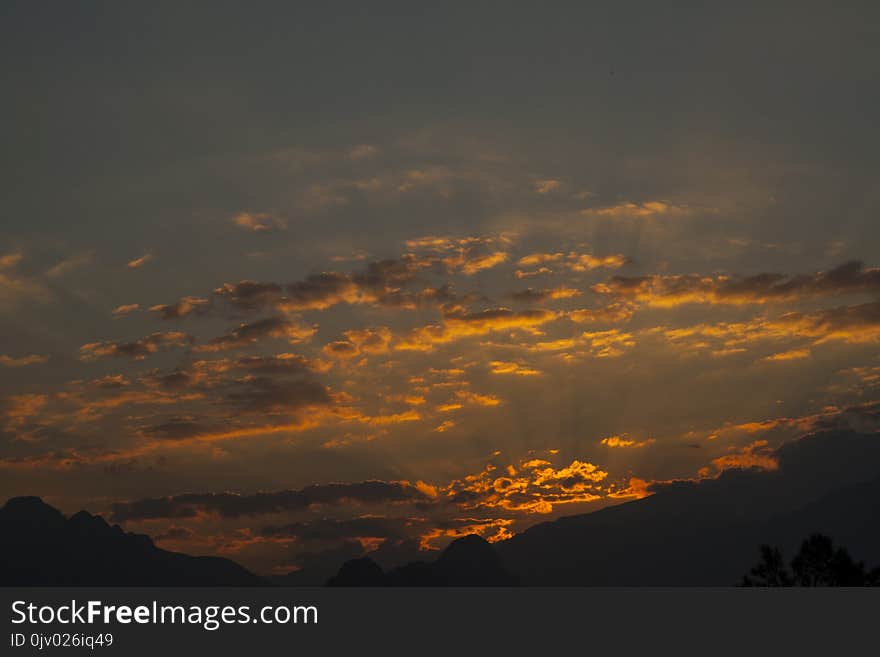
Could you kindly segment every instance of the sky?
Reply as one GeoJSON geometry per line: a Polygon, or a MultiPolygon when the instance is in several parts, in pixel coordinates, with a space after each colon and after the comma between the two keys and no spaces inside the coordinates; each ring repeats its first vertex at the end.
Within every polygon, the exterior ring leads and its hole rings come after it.
{"type": "Polygon", "coordinates": [[[729,467],[775,468],[773,450],[791,438],[828,426],[874,431],[880,399],[880,201],[877,112],[880,95],[880,16],[875,3],[716,3],[454,3],[266,4],[5,2],[0,10],[2,220],[0,244],[0,496],[38,495],[67,512],[88,509],[175,550],[231,557],[262,574],[295,571],[316,554],[415,553],[471,532],[499,541],[535,523],[647,496],[656,481],[711,478],[729,467]]]}

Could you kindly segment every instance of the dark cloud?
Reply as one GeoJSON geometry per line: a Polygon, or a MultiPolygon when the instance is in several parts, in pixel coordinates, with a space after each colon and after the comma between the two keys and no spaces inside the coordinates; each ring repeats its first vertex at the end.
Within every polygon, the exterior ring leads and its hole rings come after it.
{"type": "Polygon", "coordinates": [[[196,536],[191,530],[185,527],[172,526],[164,532],[153,537],[155,541],[171,540],[180,541],[192,540],[196,536]]]}
{"type": "Polygon", "coordinates": [[[211,300],[197,297],[186,296],[171,304],[163,304],[152,306],[149,311],[156,313],[160,318],[168,320],[173,319],[177,319],[191,315],[199,316],[207,314],[211,309],[211,300]]]}
{"type": "Polygon", "coordinates": [[[209,428],[188,418],[170,418],[167,421],[144,428],[143,433],[148,436],[168,440],[182,440],[203,434],[210,430],[209,428]]]}
{"type": "Polygon", "coordinates": [[[157,384],[162,388],[171,389],[181,389],[189,387],[193,383],[193,378],[191,374],[184,370],[178,369],[174,371],[166,374],[155,374],[147,377],[148,380],[157,384]]]}
{"type": "Polygon", "coordinates": [[[515,301],[522,303],[541,303],[550,300],[565,299],[575,297],[581,294],[580,290],[566,287],[559,287],[555,288],[551,288],[537,289],[531,288],[510,294],[510,298],[515,301]]]}
{"type": "Polygon", "coordinates": [[[217,288],[213,292],[214,296],[240,311],[251,312],[274,307],[283,297],[281,286],[275,283],[265,283],[248,280],[233,284],[227,283],[217,288]]]}
{"type": "Polygon", "coordinates": [[[425,520],[408,518],[390,518],[375,516],[366,516],[346,519],[336,519],[324,518],[278,526],[266,526],[261,531],[261,536],[276,538],[280,537],[304,540],[332,540],[361,538],[406,539],[412,534],[412,524],[423,525],[425,520]]]}
{"type": "Polygon", "coordinates": [[[676,275],[654,275],[638,277],[614,276],[608,282],[592,286],[595,292],[641,301],[650,305],[676,305],[690,303],[731,304],[758,304],[789,301],[837,294],[870,293],[880,292],[880,268],[865,269],[862,262],[850,261],[830,270],[808,274],[789,276],[777,273],[764,273],[742,278],[723,276],[705,276],[696,274],[676,275]]]}
{"type": "Polygon", "coordinates": [[[299,489],[239,495],[232,493],[218,493],[184,494],[170,497],[146,499],[117,503],[112,506],[112,517],[116,522],[193,517],[199,512],[212,513],[231,518],[244,516],[276,513],[306,509],[314,505],[331,505],[345,503],[382,504],[429,500],[425,494],[409,482],[391,482],[372,480],[363,482],[318,484],[299,489]]]}
{"type": "Polygon", "coordinates": [[[80,358],[84,360],[92,360],[107,357],[125,357],[137,360],[143,360],[146,356],[158,351],[178,347],[189,346],[193,341],[193,337],[187,333],[176,331],[157,332],[143,338],[130,342],[97,342],[85,344],[80,347],[80,358]]]}
{"type": "Polygon", "coordinates": [[[419,273],[430,269],[438,273],[450,272],[450,268],[438,257],[419,257],[408,253],[398,258],[371,262],[359,271],[348,273],[329,271],[312,274],[299,281],[288,284],[243,280],[237,283],[226,283],[212,291],[212,299],[187,296],[172,304],[154,306],[150,309],[165,319],[174,319],[190,315],[201,315],[224,307],[232,311],[232,315],[253,314],[266,311],[285,312],[296,312],[308,310],[322,310],[341,303],[356,304],[373,304],[391,307],[415,307],[448,303],[455,299],[451,284],[410,292],[400,289],[417,280],[419,273]]]}
{"type": "Polygon", "coordinates": [[[207,343],[196,347],[196,351],[207,352],[217,352],[245,346],[252,344],[263,338],[275,338],[284,339],[292,343],[304,341],[312,336],[316,329],[283,317],[278,316],[264,319],[249,323],[244,323],[229,333],[213,339],[207,343]]]}
{"type": "Polygon", "coordinates": [[[238,414],[282,414],[291,413],[306,407],[332,405],[333,399],[329,390],[323,385],[315,381],[303,380],[279,380],[267,377],[255,377],[245,379],[235,384],[236,389],[226,395],[224,403],[231,404],[238,414]]]}
{"type": "Polygon", "coordinates": [[[285,353],[269,356],[249,356],[240,358],[235,361],[235,366],[239,369],[262,374],[296,374],[314,371],[317,365],[313,360],[294,354],[285,353]]]}

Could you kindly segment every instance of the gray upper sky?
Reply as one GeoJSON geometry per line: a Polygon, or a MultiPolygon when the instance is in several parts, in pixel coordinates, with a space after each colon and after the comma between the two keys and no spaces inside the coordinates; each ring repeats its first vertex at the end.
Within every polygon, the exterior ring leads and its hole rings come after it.
{"type": "MultiPolygon", "coordinates": [[[[432,500],[465,492],[492,499],[440,509],[407,534],[441,541],[461,528],[513,532],[547,512],[569,512],[643,493],[644,481],[709,475],[733,462],[767,466],[766,448],[826,421],[863,422],[877,395],[879,170],[880,12],[875,3],[335,3],[4,3],[0,9],[2,221],[0,225],[0,455],[4,494],[37,493],[69,511],[192,492],[279,490],[370,480],[419,482],[432,500]],[[262,283],[259,294],[235,284],[262,283]]],[[[204,519],[181,549],[232,553],[261,571],[295,564],[290,543],[241,536],[260,527],[204,519]]],[[[313,511],[343,519],[392,511],[347,503],[313,511]]],[[[159,515],[138,528],[155,534],[169,523],[159,515]]]]}

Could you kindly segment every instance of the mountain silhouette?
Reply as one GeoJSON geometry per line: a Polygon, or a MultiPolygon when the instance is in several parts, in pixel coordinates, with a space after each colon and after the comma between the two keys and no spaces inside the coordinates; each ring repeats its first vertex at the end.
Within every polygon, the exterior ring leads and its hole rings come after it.
{"type": "Polygon", "coordinates": [[[527,585],[674,585],[736,585],[752,563],[759,544],[778,545],[789,554],[795,551],[805,536],[818,532],[836,537],[857,558],[877,562],[880,550],[880,435],[829,430],[783,445],[777,452],[778,470],[768,471],[754,469],[725,471],[718,478],[699,481],[675,482],[659,486],[655,495],[588,514],[571,516],[534,526],[495,547],[507,565],[527,585]]]}
{"type": "MultiPolygon", "coordinates": [[[[873,563],[880,560],[880,436],[846,431],[824,431],[785,444],[776,451],[777,470],[729,469],[713,479],[678,481],[658,485],[651,496],[586,514],[569,516],[536,525],[506,541],[490,545],[475,535],[452,542],[434,563],[419,561],[383,573],[382,586],[494,585],[506,584],[572,586],[735,586],[752,564],[759,545],[778,545],[787,553],[795,552],[805,536],[820,533],[833,536],[856,557],[873,563]]],[[[376,585],[379,567],[367,558],[347,563],[328,584],[338,586],[376,585]]]]}
{"type": "Polygon", "coordinates": [[[486,540],[476,535],[468,535],[451,542],[434,562],[418,561],[383,572],[380,566],[368,557],[347,561],[340,569],[338,574],[328,580],[327,586],[510,586],[518,584],[518,578],[505,569],[497,552],[486,540]]]}
{"type": "MultiPolygon", "coordinates": [[[[774,453],[779,466],[775,470],[731,469],[712,479],[676,481],[655,484],[652,496],[592,512],[537,524],[510,539],[491,545],[475,534],[454,540],[432,561],[425,560],[415,544],[403,543],[363,555],[361,547],[352,541],[333,551],[305,555],[304,569],[270,581],[284,585],[377,586],[506,586],[510,585],[605,586],[734,586],[750,571],[760,546],[774,546],[762,556],[768,569],[781,559],[778,554],[795,555],[806,537],[819,534],[833,538],[857,563],[880,564],[880,434],[825,430],[785,444],[774,453]],[[394,566],[418,555],[424,559],[394,566]]],[[[83,510],[68,518],[36,497],[11,498],[0,511],[0,585],[257,585],[270,583],[225,558],[190,556],[158,549],[146,535],[131,534],[83,510]]]]}
{"type": "Polygon", "coordinates": [[[124,532],[118,525],[110,525],[101,517],[80,511],[69,518],[37,497],[17,497],[9,500],[0,510],[0,585],[7,586],[242,586],[263,584],[262,580],[231,560],[215,557],[195,557],[156,548],[149,536],[124,532]]]}

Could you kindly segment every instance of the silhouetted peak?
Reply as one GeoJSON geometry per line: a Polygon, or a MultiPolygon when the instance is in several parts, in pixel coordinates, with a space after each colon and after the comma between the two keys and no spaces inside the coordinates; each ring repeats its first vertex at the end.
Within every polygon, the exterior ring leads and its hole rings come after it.
{"type": "Polygon", "coordinates": [[[472,563],[498,562],[499,558],[496,552],[486,540],[474,533],[455,540],[448,545],[437,560],[437,564],[454,564],[463,562],[472,563]]]}
{"type": "Polygon", "coordinates": [[[492,586],[516,584],[516,578],[503,567],[501,558],[495,549],[482,537],[475,535],[468,535],[454,541],[448,545],[434,565],[435,574],[447,585],[470,586],[477,585],[492,586]]]}
{"type": "Polygon", "coordinates": [[[385,584],[385,576],[380,566],[374,561],[367,557],[363,557],[345,562],[340,569],[337,575],[331,578],[327,582],[327,586],[381,586],[385,584]]]}
{"type": "Polygon", "coordinates": [[[233,562],[217,557],[193,557],[156,548],[147,535],[127,534],[117,525],[110,525],[100,516],[81,511],[66,519],[62,513],[36,497],[11,498],[0,510],[0,584],[7,586],[123,585],[130,586],[158,585],[175,586],[212,585],[256,585],[264,582],[233,562]]]}
{"type": "Polygon", "coordinates": [[[63,514],[53,507],[45,503],[41,498],[33,496],[11,497],[2,508],[0,512],[4,525],[13,526],[19,530],[42,531],[57,529],[64,525],[65,521],[63,514]]]}
{"type": "Polygon", "coordinates": [[[111,526],[99,515],[93,515],[86,511],[82,510],[71,516],[68,520],[68,528],[73,531],[81,535],[87,535],[99,537],[110,536],[120,536],[124,533],[118,525],[111,526]]]}

